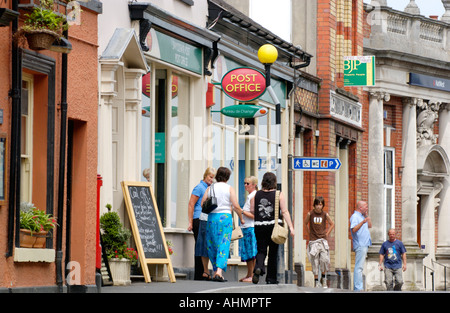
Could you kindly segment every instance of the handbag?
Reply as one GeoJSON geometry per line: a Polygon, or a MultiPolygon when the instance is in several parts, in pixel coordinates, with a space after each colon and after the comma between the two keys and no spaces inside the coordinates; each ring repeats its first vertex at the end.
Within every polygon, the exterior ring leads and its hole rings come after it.
{"type": "Polygon", "coordinates": [[[210,195],[212,189],[213,195],[208,197],[205,201],[202,206],[202,213],[208,214],[212,211],[217,208],[217,198],[215,197],[214,188],[214,184],[212,184],[210,190],[210,195]]]}
{"type": "MultiPolygon", "coordinates": [[[[272,241],[277,244],[284,244],[286,240],[288,237],[289,230],[284,226],[279,225],[278,221],[279,209],[279,195],[280,191],[276,190],[275,205],[275,216],[274,220],[275,222],[271,238],[272,241]]],[[[286,225],[286,222],[282,224],[286,225]]]]}
{"type": "Polygon", "coordinates": [[[237,240],[238,239],[243,238],[243,234],[242,230],[240,226],[235,227],[234,220],[234,214],[232,211],[233,219],[233,223],[232,221],[233,226],[233,230],[231,236],[231,241],[237,240]]]}

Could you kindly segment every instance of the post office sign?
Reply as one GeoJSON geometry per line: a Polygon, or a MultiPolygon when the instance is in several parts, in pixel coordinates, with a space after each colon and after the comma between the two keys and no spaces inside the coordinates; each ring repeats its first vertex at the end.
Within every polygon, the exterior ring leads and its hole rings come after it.
{"type": "Polygon", "coordinates": [[[221,82],[222,90],[230,97],[236,100],[244,102],[248,102],[256,99],[263,95],[266,89],[266,82],[265,75],[259,71],[252,68],[243,67],[241,68],[237,68],[230,71],[224,75],[221,82]]]}

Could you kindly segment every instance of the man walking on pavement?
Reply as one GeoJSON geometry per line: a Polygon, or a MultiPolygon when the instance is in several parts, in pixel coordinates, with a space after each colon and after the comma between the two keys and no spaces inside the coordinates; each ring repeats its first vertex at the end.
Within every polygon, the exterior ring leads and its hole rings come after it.
{"type": "Polygon", "coordinates": [[[381,247],[379,252],[380,256],[379,261],[379,268],[381,272],[383,269],[383,259],[384,261],[384,265],[385,281],[386,287],[388,291],[401,291],[403,283],[402,271],[406,271],[406,249],[404,245],[401,241],[396,239],[396,234],[395,229],[390,229],[388,232],[389,239],[383,243],[381,247]]]}
{"type": "Polygon", "coordinates": [[[367,216],[368,210],[368,206],[366,202],[362,201],[357,201],[357,207],[350,219],[350,226],[353,244],[353,248],[355,252],[354,282],[354,291],[362,291],[364,286],[363,285],[363,271],[368,248],[372,244],[371,239],[369,228],[373,227],[372,226],[371,218],[367,216]]]}
{"type": "Polygon", "coordinates": [[[320,196],[315,199],[313,203],[313,210],[307,213],[304,223],[304,228],[306,229],[309,236],[309,242],[307,248],[307,255],[312,266],[314,277],[315,287],[322,287],[327,288],[326,273],[329,269],[330,264],[329,247],[327,238],[334,227],[334,223],[328,213],[323,210],[325,206],[325,202],[324,198],[320,196]],[[321,270],[321,282],[318,281],[318,275],[321,270]],[[326,228],[328,223],[328,229],[326,228]]]}

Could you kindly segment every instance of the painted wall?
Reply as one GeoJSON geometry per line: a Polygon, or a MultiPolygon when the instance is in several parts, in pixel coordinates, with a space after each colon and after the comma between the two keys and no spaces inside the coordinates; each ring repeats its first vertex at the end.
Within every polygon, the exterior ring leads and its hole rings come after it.
{"type": "MultiPolygon", "coordinates": [[[[68,56],[68,84],[67,88],[68,120],[75,120],[74,141],[74,158],[75,162],[72,185],[72,211],[71,258],[79,264],[74,277],[79,285],[95,285],[95,262],[96,204],[97,134],[97,20],[98,12],[82,7],[82,24],[71,26],[69,30],[69,40],[74,48],[68,56]]],[[[39,176],[47,174],[47,154],[42,152],[50,146],[54,148],[54,182],[52,186],[54,215],[57,214],[58,191],[61,112],[61,54],[45,50],[38,52],[55,60],[55,142],[47,142],[47,112],[34,112],[34,130],[35,136],[34,152],[37,156],[34,161],[33,202],[40,208],[45,208],[46,186],[42,186],[39,176]]],[[[2,253],[0,260],[0,289],[5,288],[56,286],[55,262],[15,262],[13,257],[4,258],[2,253]]],[[[0,29],[0,41],[5,44],[0,45],[0,62],[2,70],[0,74],[0,107],[3,111],[3,124],[0,124],[0,133],[6,133],[10,141],[11,101],[7,94],[11,88],[11,25],[0,29]]],[[[36,105],[46,106],[48,80],[46,75],[39,73],[26,71],[34,75],[34,93],[36,105]]],[[[7,233],[8,207],[7,202],[0,207],[0,227],[4,230],[0,236],[0,250],[7,251],[7,233]]],[[[65,255],[66,208],[64,208],[64,217],[57,220],[64,230],[63,241],[63,255],[65,255]]],[[[54,230],[52,249],[43,249],[52,254],[56,246],[56,230],[54,230]]],[[[6,174],[9,175],[9,147],[8,145],[6,174]]],[[[0,5],[11,9],[11,0],[0,5]]],[[[20,10],[21,14],[19,25],[21,25],[24,11],[20,10]]]]}

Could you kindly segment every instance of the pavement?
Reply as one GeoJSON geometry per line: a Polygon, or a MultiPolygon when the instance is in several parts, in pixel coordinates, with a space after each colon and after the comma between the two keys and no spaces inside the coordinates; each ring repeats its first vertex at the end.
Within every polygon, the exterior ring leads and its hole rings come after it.
{"type": "Polygon", "coordinates": [[[233,281],[221,282],[177,279],[176,283],[166,282],[156,282],[146,283],[142,280],[132,282],[131,286],[105,286],[101,288],[101,293],[115,299],[114,305],[115,309],[122,303],[144,303],[151,307],[156,306],[168,312],[219,312],[223,313],[230,312],[236,313],[241,312],[250,313],[249,311],[260,313],[294,309],[311,310],[335,310],[346,305],[357,302],[369,309],[373,305],[374,311],[381,303],[401,301],[414,303],[416,310],[429,310],[429,303],[437,303],[448,304],[448,292],[442,297],[430,299],[431,293],[427,293],[427,299],[421,295],[418,299],[415,292],[357,292],[350,290],[331,288],[300,287],[295,284],[286,284],[268,285],[263,282],[256,284],[233,281]]]}
{"type": "Polygon", "coordinates": [[[245,293],[249,294],[264,293],[347,293],[353,291],[331,288],[322,288],[300,287],[295,284],[265,284],[263,281],[258,284],[248,283],[233,281],[222,282],[187,280],[178,279],[175,283],[167,282],[154,282],[146,283],[143,281],[132,281],[131,286],[103,286],[100,293],[214,293],[218,294],[223,293],[245,293]]]}
{"type": "Polygon", "coordinates": [[[148,310],[155,309],[173,313],[178,312],[219,312],[223,313],[230,312],[236,313],[243,312],[247,313],[254,312],[260,313],[292,309],[294,303],[306,307],[302,299],[314,307],[320,302],[320,309],[336,306],[336,301],[322,301],[324,293],[337,293],[346,292],[350,295],[349,291],[340,290],[329,288],[319,288],[299,287],[294,284],[266,284],[262,281],[258,284],[230,281],[224,282],[187,280],[177,279],[176,283],[166,282],[156,282],[146,283],[142,281],[133,281],[130,286],[105,286],[101,288],[101,293],[114,300],[112,308],[116,309],[125,302],[130,305],[139,304],[136,308],[144,307],[148,310]],[[300,294],[303,294],[303,299],[299,298],[300,294]]]}

